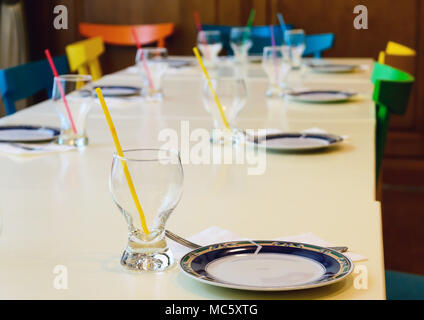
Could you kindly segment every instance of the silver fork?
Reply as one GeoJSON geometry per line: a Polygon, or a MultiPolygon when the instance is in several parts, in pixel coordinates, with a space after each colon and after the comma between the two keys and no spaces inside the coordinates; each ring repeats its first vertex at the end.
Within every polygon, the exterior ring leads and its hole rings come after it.
{"type": "MultiPolygon", "coordinates": [[[[201,247],[203,247],[199,245],[194,243],[175,234],[168,230],[165,230],[165,235],[170,239],[175,241],[180,244],[185,246],[191,249],[197,249],[201,247]]],[[[328,247],[328,249],[331,249],[342,253],[348,251],[348,247],[342,246],[339,246],[335,247],[328,247]]]]}
{"type": "Polygon", "coordinates": [[[44,148],[42,147],[37,147],[29,146],[24,144],[18,143],[10,143],[11,146],[19,148],[24,150],[31,151],[41,150],[44,148]]]}

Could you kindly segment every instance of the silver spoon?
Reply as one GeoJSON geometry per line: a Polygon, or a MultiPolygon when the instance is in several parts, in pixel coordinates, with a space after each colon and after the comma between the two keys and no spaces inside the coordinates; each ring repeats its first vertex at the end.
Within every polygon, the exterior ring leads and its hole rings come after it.
{"type": "MultiPolygon", "coordinates": [[[[165,235],[170,239],[175,241],[180,244],[185,246],[191,249],[197,249],[203,247],[199,245],[194,243],[175,234],[168,230],[165,230],[165,235]]],[[[343,246],[340,246],[336,247],[328,247],[328,249],[331,249],[342,253],[348,251],[348,247],[343,246]]]]}

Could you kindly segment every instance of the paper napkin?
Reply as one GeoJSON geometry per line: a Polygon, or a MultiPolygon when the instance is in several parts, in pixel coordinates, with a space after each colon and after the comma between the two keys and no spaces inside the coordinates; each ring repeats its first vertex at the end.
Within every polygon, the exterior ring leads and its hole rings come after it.
{"type": "MultiPolygon", "coordinates": [[[[248,238],[239,236],[231,231],[214,226],[208,228],[186,239],[200,245],[205,245],[223,242],[249,240],[248,238]]],[[[310,232],[292,236],[281,237],[274,239],[269,239],[271,240],[288,241],[305,243],[324,247],[337,246],[324,240],[310,232]]],[[[191,249],[181,245],[172,240],[167,239],[170,248],[175,258],[179,260],[187,253],[191,251],[191,249]]],[[[353,260],[351,261],[361,261],[369,259],[361,254],[349,251],[344,253],[347,256],[353,260]]],[[[340,246],[344,244],[337,244],[340,246]]]]}

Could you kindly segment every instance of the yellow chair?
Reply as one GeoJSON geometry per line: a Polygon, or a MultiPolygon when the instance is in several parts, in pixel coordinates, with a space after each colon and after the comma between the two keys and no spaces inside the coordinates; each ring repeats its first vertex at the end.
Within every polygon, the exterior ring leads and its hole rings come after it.
{"type": "Polygon", "coordinates": [[[80,74],[90,74],[93,80],[96,80],[102,77],[102,72],[99,60],[99,57],[105,50],[103,41],[101,37],[92,38],[76,42],[65,47],[68,59],[69,65],[71,71],[76,71],[80,74]]]}

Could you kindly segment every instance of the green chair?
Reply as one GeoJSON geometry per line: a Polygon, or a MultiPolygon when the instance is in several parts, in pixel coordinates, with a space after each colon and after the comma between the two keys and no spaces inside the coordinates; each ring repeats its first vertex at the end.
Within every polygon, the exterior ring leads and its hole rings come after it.
{"type": "MultiPolygon", "coordinates": [[[[391,114],[405,114],[408,106],[413,84],[415,79],[412,75],[400,70],[384,64],[375,63],[371,81],[375,84],[373,99],[376,105],[376,119],[377,123],[376,142],[376,164],[377,182],[380,173],[386,139],[390,121],[391,114]]],[[[386,287],[387,299],[393,300],[414,299],[424,299],[424,277],[422,276],[387,270],[385,271],[386,280],[386,287]]]]}
{"type": "Polygon", "coordinates": [[[381,168],[381,167],[390,119],[391,114],[405,114],[408,104],[413,84],[415,80],[413,76],[398,69],[379,63],[375,63],[373,73],[371,79],[375,86],[373,95],[373,99],[376,105],[376,123],[377,127],[376,134],[376,166],[377,182],[381,168]]]}

